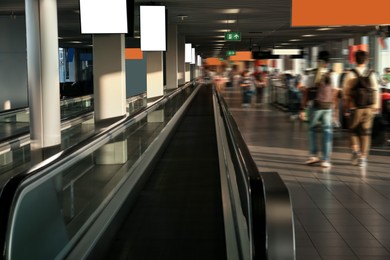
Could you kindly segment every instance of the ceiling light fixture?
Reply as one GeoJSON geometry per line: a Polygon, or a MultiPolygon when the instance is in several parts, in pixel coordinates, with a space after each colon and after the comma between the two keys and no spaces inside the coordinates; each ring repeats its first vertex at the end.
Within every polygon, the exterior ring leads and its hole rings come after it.
{"type": "Polygon", "coordinates": [[[236,14],[240,12],[240,9],[223,9],[221,13],[228,14],[236,14]]]}
{"type": "Polygon", "coordinates": [[[187,15],[177,15],[178,18],[182,20],[180,21],[184,21],[185,18],[189,18],[188,17],[187,15]]]}
{"type": "Polygon", "coordinates": [[[306,35],[302,35],[302,37],[312,37],[316,36],[312,34],[308,34],[306,35]]]}
{"type": "Polygon", "coordinates": [[[302,40],[300,39],[292,39],[288,41],[292,42],[297,42],[302,40]]]}
{"type": "Polygon", "coordinates": [[[335,28],[325,27],[323,28],[316,29],[319,31],[323,31],[332,30],[335,28]]]}
{"type": "Polygon", "coordinates": [[[221,23],[231,24],[236,23],[236,20],[230,19],[232,20],[220,20],[216,22],[221,23]]]}

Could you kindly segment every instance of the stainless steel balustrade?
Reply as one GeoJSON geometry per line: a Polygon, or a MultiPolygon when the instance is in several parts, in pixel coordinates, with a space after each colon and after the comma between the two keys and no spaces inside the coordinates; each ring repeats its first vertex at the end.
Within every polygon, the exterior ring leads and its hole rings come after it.
{"type": "MultiPolygon", "coordinates": [[[[21,125],[16,133],[14,131],[11,136],[5,138],[1,138],[0,143],[0,175],[3,174],[16,166],[29,162],[30,158],[30,154],[29,115],[29,109],[27,108],[13,110],[0,112],[0,124],[16,124],[21,125]]],[[[76,131],[80,131],[80,127],[93,133],[94,129],[93,110],[93,95],[89,95],[75,98],[61,100],[61,116],[62,120],[61,124],[62,138],[62,147],[65,148],[74,144],[74,138],[72,133],[76,131]],[[79,128],[75,129],[75,126],[80,126],[79,128]]],[[[130,115],[147,106],[146,97],[146,92],[127,99],[127,115],[130,115]]],[[[4,178],[8,178],[6,175],[4,178]]]]}
{"type": "MultiPolygon", "coordinates": [[[[91,139],[80,143],[78,147],[74,147],[56,155],[36,166],[29,171],[10,180],[1,194],[14,193],[9,210],[8,221],[5,221],[7,230],[4,250],[6,259],[47,259],[64,258],[78,243],[82,243],[83,237],[94,228],[94,224],[107,221],[102,219],[105,215],[105,210],[109,209],[110,214],[115,214],[115,209],[110,209],[121,205],[110,205],[117,193],[132,190],[127,185],[134,185],[141,172],[136,170],[142,160],[150,157],[151,145],[159,142],[163,133],[168,134],[170,130],[166,130],[171,121],[182,108],[183,104],[189,104],[188,97],[195,95],[196,88],[190,83],[142,110],[129,119],[123,119],[91,139]]],[[[7,211],[7,202],[5,197],[0,197],[0,212],[7,211]]],[[[99,225],[100,230],[105,228],[99,225]]]]}
{"type": "Polygon", "coordinates": [[[233,259],[270,259],[275,260],[295,259],[295,238],[292,208],[289,192],[279,175],[275,172],[259,172],[255,163],[223,98],[219,93],[215,92],[214,102],[217,128],[219,143],[218,148],[220,156],[221,179],[225,179],[225,193],[222,197],[227,198],[225,204],[225,218],[231,223],[227,228],[225,224],[227,244],[232,246],[230,250],[233,259]]]}

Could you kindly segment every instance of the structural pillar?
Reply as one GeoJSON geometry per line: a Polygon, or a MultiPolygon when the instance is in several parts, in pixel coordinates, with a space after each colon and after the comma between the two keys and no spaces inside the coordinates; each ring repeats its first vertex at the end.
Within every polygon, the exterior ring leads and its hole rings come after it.
{"type": "MultiPolygon", "coordinates": [[[[95,122],[101,122],[107,119],[124,116],[126,113],[126,85],[125,62],[125,39],[124,34],[115,34],[111,35],[93,35],[94,85],[94,96],[95,122]]],[[[115,164],[121,164],[127,162],[127,141],[125,137],[121,135],[122,139],[118,136],[115,141],[102,146],[99,150],[95,152],[95,163],[104,165],[115,164]]]]}
{"type": "Polygon", "coordinates": [[[185,82],[186,82],[190,81],[191,77],[191,64],[189,63],[185,63],[185,82]]]}
{"type": "Polygon", "coordinates": [[[59,145],[61,141],[60,116],[60,104],[58,42],[57,9],[57,1],[47,0],[25,0],[26,20],[27,59],[28,84],[29,92],[31,150],[59,145]]]}
{"type": "Polygon", "coordinates": [[[94,65],[93,69],[94,73],[94,96],[95,118],[95,123],[103,120],[122,116],[126,114],[126,88],[125,65],[124,48],[125,50],[125,39],[123,34],[117,34],[113,35],[93,35],[93,53],[94,65]]]}
{"type": "Polygon", "coordinates": [[[145,52],[145,53],[147,57],[147,98],[151,98],[161,96],[164,94],[163,73],[163,53],[160,51],[154,51],[152,52],[145,52]]]}
{"type": "Polygon", "coordinates": [[[184,35],[178,35],[178,41],[177,45],[178,55],[178,73],[177,71],[178,79],[178,84],[180,85],[185,83],[185,39],[184,35]]]}
{"type": "Polygon", "coordinates": [[[166,68],[167,76],[166,74],[167,80],[166,85],[167,89],[172,89],[177,88],[178,84],[178,49],[177,28],[177,24],[169,24],[168,35],[168,40],[166,56],[166,62],[167,66],[166,68]]]}

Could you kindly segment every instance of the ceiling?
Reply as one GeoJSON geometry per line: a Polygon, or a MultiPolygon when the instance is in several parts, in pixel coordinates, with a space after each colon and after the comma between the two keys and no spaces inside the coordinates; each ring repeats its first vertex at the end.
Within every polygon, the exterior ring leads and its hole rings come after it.
{"type": "MultiPolygon", "coordinates": [[[[143,2],[135,0],[134,30],[135,36],[139,35],[139,8],[136,8],[141,4],[147,4],[166,5],[169,23],[177,23],[179,33],[185,35],[186,42],[191,43],[202,57],[210,57],[224,54],[226,50],[231,49],[238,51],[243,50],[256,50],[278,46],[291,48],[311,46],[338,39],[344,39],[358,35],[364,35],[375,30],[374,26],[332,27],[322,30],[318,27],[301,27],[291,28],[290,24],[291,16],[291,0],[170,0],[159,2],[143,2]],[[241,33],[242,40],[238,42],[224,42],[224,31],[237,31],[241,33]]],[[[70,46],[74,47],[91,45],[91,35],[84,35],[80,34],[79,0],[57,0],[58,9],[59,45],[65,47],[70,46]]],[[[0,0],[0,16],[24,16],[24,0],[0,0]]],[[[140,40],[136,38],[128,38],[127,45],[137,45],[140,40]]]]}

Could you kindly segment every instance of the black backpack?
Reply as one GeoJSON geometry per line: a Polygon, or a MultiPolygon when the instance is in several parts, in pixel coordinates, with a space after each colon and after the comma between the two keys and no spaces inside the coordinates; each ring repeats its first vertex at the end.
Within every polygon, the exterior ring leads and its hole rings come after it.
{"type": "Polygon", "coordinates": [[[357,78],[350,90],[350,95],[355,104],[357,108],[366,108],[374,104],[374,90],[371,85],[370,76],[372,72],[371,70],[367,70],[361,75],[360,76],[359,72],[354,69],[352,71],[356,76],[357,78]]]}

